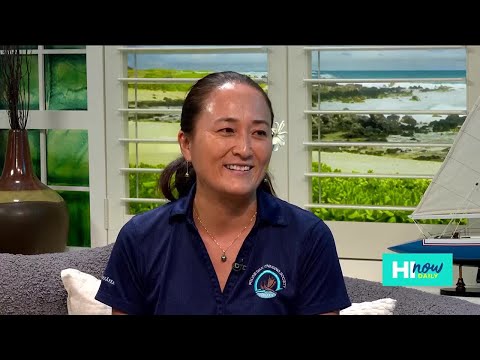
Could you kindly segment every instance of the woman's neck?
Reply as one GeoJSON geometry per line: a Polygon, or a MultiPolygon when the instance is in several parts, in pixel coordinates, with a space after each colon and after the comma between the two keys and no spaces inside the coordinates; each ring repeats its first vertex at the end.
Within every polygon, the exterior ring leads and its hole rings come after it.
{"type": "Polygon", "coordinates": [[[248,197],[240,197],[226,196],[222,194],[215,193],[213,194],[197,187],[193,204],[198,215],[204,224],[208,224],[210,231],[215,233],[219,236],[223,233],[239,227],[243,227],[251,219],[253,214],[257,211],[257,206],[256,193],[248,197]]]}

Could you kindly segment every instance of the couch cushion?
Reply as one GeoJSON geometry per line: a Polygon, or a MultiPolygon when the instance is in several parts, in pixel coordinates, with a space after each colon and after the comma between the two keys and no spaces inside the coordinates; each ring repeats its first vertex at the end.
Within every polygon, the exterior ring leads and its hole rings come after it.
{"type": "Polygon", "coordinates": [[[101,280],[89,274],[75,269],[69,268],[61,271],[61,278],[67,293],[67,307],[69,315],[111,315],[113,311],[111,307],[96,300],[95,297],[100,286],[101,280]]]}
{"type": "Polygon", "coordinates": [[[76,250],[61,253],[34,255],[17,255],[0,253],[0,315],[13,314],[23,315],[36,314],[55,314],[64,315],[68,314],[66,305],[67,293],[63,285],[60,274],[63,269],[74,268],[100,278],[104,270],[114,244],[101,247],[76,250]]]}
{"type": "MultiPolygon", "coordinates": [[[[0,254],[0,315],[13,314],[52,314],[67,315],[67,293],[61,279],[61,270],[72,268],[89,274],[99,279],[102,275],[114,244],[106,246],[88,249],[74,250],[69,252],[37,255],[24,255],[0,254]]],[[[381,283],[360,279],[345,277],[346,286],[352,303],[357,303],[386,298],[396,299],[394,314],[441,314],[464,315],[480,315],[480,306],[467,301],[448,296],[437,295],[414,289],[399,287],[384,287],[381,283]]]]}
{"type": "Polygon", "coordinates": [[[396,299],[387,298],[370,301],[357,303],[353,303],[350,307],[340,310],[340,315],[393,315],[396,303],[396,299]]]}

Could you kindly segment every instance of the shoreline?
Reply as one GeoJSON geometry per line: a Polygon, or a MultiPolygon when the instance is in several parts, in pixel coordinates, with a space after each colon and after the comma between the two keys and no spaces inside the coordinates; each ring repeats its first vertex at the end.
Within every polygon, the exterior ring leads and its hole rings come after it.
{"type": "MultiPolygon", "coordinates": [[[[459,110],[464,110],[467,108],[466,91],[464,88],[455,88],[444,92],[437,91],[423,92],[414,88],[411,96],[393,97],[388,97],[377,99],[367,99],[362,102],[357,102],[347,103],[339,101],[321,101],[319,110],[383,110],[385,115],[393,114],[402,115],[401,111],[424,110],[442,111],[459,110]],[[413,95],[417,97],[418,101],[412,100],[413,95]]],[[[426,115],[419,114],[410,115],[421,124],[427,124],[435,120],[444,119],[447,115],[440,114],[426,115]]]]}

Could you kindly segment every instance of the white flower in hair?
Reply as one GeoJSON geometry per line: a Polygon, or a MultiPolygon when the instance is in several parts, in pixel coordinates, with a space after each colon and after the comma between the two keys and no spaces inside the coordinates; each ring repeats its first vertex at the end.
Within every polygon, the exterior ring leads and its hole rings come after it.
{"type": "Polygon", "coordinates": [[[285,136],[287,133],[286,131],[282,131],[285,126],[284,120],[279,123],[274,121],[274,125],[272,128],[272,135],[273,151],[277,151],[280,147],[281,146],[285,145],[285,136]]]}

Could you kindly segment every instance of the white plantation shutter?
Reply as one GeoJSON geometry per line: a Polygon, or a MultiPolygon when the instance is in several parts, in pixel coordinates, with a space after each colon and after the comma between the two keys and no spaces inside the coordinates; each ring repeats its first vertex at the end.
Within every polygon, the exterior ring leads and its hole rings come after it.
{"type": "MultiPolygon", "coordinates": [[[[312,86],[331,82],[352,83],[370,83],[383,81],[387,79],[321,79],[312,77],[312,54],[324,51],[390,51],[437,49],[466,49],[467,69],[467,79],[451,77],[447,80],[466,84],[467,108],[457,109],[426,109],[418,108],[407,110],[389,109],[387,113],[410,114],[414,116],[444,114],[466,115],[480,94],[480,46],[445,46],[441,47],[415,46],[281,46],[255,47],[171,47],[160,50],[156,48],[137,48],[136,52],[153,53],[160,51],[180,53],[205,53],[214,52],[225,53],[229,51],[246,52],[266,51],[268,55],[268,93],[273,103],[276,119],[286,121],[286,145],[273,155],[271,166],[277,191],[281,197],[301,207],[312,210],[318,208],[407,210],[413,211],[414,207],[341,204],[325,204],[313,200],[311,187],[313,178],[340,177],[432,179],[434,174],[428,172],[420,173],[405,172],[397,174],[355,173],[333,173],[311,172],[312,157],[320,149],[324,150],[336,146],[347,146],[342,142],[332,142],[312,140],[312,117],[323,114],[384,114],[386,110],[378,107],[359,110],[327,110],[312,107],[312,86]]],[[[172,138],[155,139],[148,136],[141,138],[129,138],[126,115],[133,113],[143,114],[156,110],[144,109],[128,109],[126,83],[136,80],[126,76],[127,67],[126,56],[133,49],[129,47],[105,46],[106,108],[106,125],[108,218],[109,242],[113,242],[119,229],[130,217],[126,211],[126,205],[132,201],[146,201],[129,197],[127,175],[132,173],[161,172],[157,169],[131,169],[128,165],[128,145],[149,142],[177,142],[172,138]]],[[[396,224],[341,222],[332,221],[328,223],[334,232],[338,251],[342,259],[362,259],[379,261],[387,246],[411,239],[419,232],[414,224],[396,224]]],[[[348,145],[361,149],[370,146],[381,148],[396,146],[411,147],[410,143],[393,144],[378,142],[349,142],[348,145]]],[[[408,82],[421,82],[426,79],[413,78],[409,79],[389,79],[388,83],[395,80],[399,86],[408,82]]],[[[165,83],[172,79],[136,79],[140,83],[148,82],[165,83]]],[[[416,145],[427,149],[438,145],[426,141],[416,145]]],[[[448,79],[429,79],[429,82],[441,82],[448,79]]],[[[174,80],[193,83],[193,79],[174,80]]],[[[172,113],[179,111],[172,108],[172,113]]]]}
{"type": "MultiPolygon", "coordinates": [[[[193,84],[198,78],[140,78],[127,76],[127,54],[243,54],[268,53],[268,79],[258,79],[259,84],[268,82],[268,93],[273,103],[276,118],[285,120],[285,107],[286,99],[281,97],[285,94],[285,56],[281,57],[285,52],[285,47],[243,46],[187,46],[123,47],[107,46],[106,51],[106,61],[109,65],[106,70],[107,141],[107,170],[109,174],[107,185],[109,216],[108,220],[109,242],[114,241],[122,225],[132,217],[127,211],[129,203],[154,203],[159,204],[166,203],[166,199],[130,197],[128,175],[146,173],[161,173],[162,169],[153,169],[129,166],[129,145],[139,146],[143,144],[170,144],[174,146],[178,144],[176,136],[164,137],[129,136],[128,127],[128,114],[174,114],[180,116],[181,110],[180,106],[168,109],[162,108],[128,108],[127,84],[170,84],[174,83],[185,84],[193,84]],[[270,75],[271,58],[277,54],[281,55],[278,60],[274,62],[273,67],[278,75],[272,79],[270,75]]],[[[276,160],[272,160],[271,167],[276,183],[276,189],[279,194],[286,194],[283,184],[286,180],[286,172],[279,154],[276,160]],[[275,162],[279,162],[282,166],[275,167],[275,162]],[[278,167],[278,177],[276,171],[278,167]]],[[[178,147],[178,156],[180,151],[178,147]]]]}
{"type": "MultiPolygon", "coordinates": [[[[426,148],[439,147],[439,144],[425,142],[421,143],[363,142],[354,141],[348,142],[311,140],[312,115],[353,114],[374,114],[431,115],[467,115],[467,109],[411,109],[373,108],[357,110],[325,110],[320,108],[320,100],[316,109],[312,108],[311,97],[312,85],[334,83],[339,84],[400,83],[397,85],[402,87],[402,83],[443,83],[447,82],[458,83],[466,83],[466,79],[461,77],[457,78],[420,78],[416,77],[408,78],[355,78],[351,79],[337,78],[312,78],[312,53],[335,51],[349,52],[360,51],[388,51],[442,49],[461,49],[466,47],[457,46],[328,46],[310,46],[306,47],[297,47],[297,52],[304,52],[303,68],[299,63],[295,68],[303,77],[306,92],[302,95],[305,100],[302,105],[299,100],[290,100],[291,103],[298,104],[298,107],[303,106],[302,110],[304,115],[303,125],[301,129],[296,127],[299,136],[306,134],[303,138],[307,161],[295,171],[310,179],[315,177],[324,178],[330,177],[353,178],[402,178],[411,179],[420,178],[431,179],[433,174],[380,174],[358,173],[332,173],[312,172],[304,169],[309,169],[313,152],[333,147],[346,146],[354,148],[370,147],[387,148],[415,148],[422,147],[426,148]]],[[[379,206],[371,204],[322,204],[319,198],[317,202],[311,202],[312,196],[311,191],[295,201],[304,208],[329,208],[369,210],[398,210],[413,211],[416,207],[396,206],[379,206]]],[[[318,61],[317,75],[322,69],[320,61],[318,61]]],[[[300,117],[299,110],[295,109],[295,113],[300,117]]],[[[445,144],[446,147],[452,144],[445,144]]]]}

